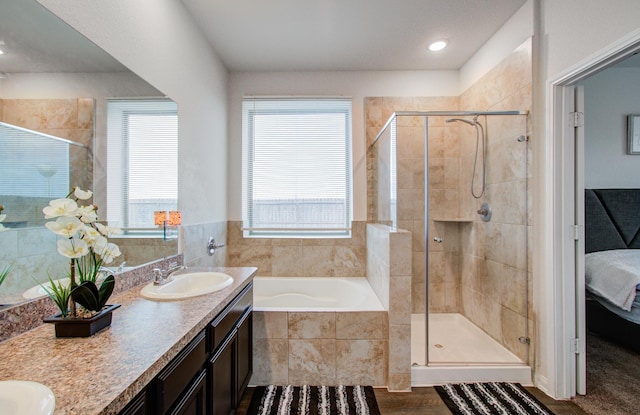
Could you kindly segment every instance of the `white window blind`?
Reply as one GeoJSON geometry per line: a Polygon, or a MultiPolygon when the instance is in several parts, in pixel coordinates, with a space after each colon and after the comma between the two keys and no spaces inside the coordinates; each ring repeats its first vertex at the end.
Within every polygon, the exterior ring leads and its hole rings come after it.
{"type": "Polygon", "coordinates": [[[243,211],[245,236],[294,237],[333,237],[350,235],[352,207],[351,128],[351,99],[283,99],[245,98],[243,102],[244,192],[243,211]]]}
{"type": "Polygon", "coordinates": [[[117,224],[126,229],[154,228],[153,212],[157,210],[177,210],[177,192],[178,126],[177,105],[174,101],[159,99],[148,100],[108,100],[108,146],[107,217],[110,223],[117,224]]]}

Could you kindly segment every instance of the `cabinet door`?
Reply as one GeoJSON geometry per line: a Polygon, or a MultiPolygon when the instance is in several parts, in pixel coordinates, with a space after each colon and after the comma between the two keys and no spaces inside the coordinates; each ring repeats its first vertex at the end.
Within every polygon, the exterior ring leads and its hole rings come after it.
{"type": "Polygon", "coordinates": [[[177,405],[170,413],[172,415],[205,415],[206,411],[206,371],[202,371],[202,372],[193,383],[177,405]]]}
{"type": "Polygon", "coordinates": [[[234,403],[234,408],[237,408],[252,374],[253,353],[252,338],[252,319],[253,315],[250,310],[240,322],[237,331],[237,338],[236,345],[237,349],[236,356],[237,365],[236,382],[236,391],[234,403]]]}
{"type": "Polygon", "coordinates": [[[210,415],[229,415],[235,409],[234,405],[235,399],[235,385],[234,380],[235,362],[236,334],[235,330],[227,339],[223,346],[219,348],[217,352],[211,360],[209,369],[210,375],[209,395],[210,401],[209,405],[210,409],[210,415]]]}
{"type": "Polygon", "coordinates": [[[144,390],[136,396],[118,415],[145,415],[151,412],[146,404],[146,400],[147,396],[146,394],[146,390],[144,390]]]}

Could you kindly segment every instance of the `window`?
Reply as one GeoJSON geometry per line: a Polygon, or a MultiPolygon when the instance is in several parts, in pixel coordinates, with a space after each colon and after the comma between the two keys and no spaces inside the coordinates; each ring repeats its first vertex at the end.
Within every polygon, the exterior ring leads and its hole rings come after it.
{"type": "Polygon", "coordinates": [[[352,203],[351,134],[351,99],[275,99],[245,98],[243,102],[243,120],[244,186],[243,215],[245,236],[291,237],[350,237],[352,203]]]}
{"type": "Polygon", "coordinates": [[[177,104],[173,101],[162,99],[144,100],[109,100],[107,104],[108,120],[107,220],[126,229],[137,229],[154,228],[154,210],[177,210],[177,183],[178,127],[177,104]]]}

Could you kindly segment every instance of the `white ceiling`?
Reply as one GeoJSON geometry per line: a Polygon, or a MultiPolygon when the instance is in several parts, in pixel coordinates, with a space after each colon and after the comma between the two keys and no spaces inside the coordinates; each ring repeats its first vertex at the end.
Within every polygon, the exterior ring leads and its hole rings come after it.
{"type": "MultiPolygon", "coordinates": [[[[524,0],[215,0],[181,0],[228,69],[232,71],[381,70],[421,70],[458,69],[524,4],[524,0]],[[450,46],[440,53],[425,53],[426,44],[441,38],[448,39],[450,46]]],[[[110,72],[127,70],[121,64],[49,12],[34,0],[0,0],[0,41],[7,53],[0,57],[0,72],[110,72]]]]}
{"type": "Polygon", "coordinates": [[[230,71],[294,71],[317,70],[431,70],[458,69],[524,4],[524,0],[241,0],[181,0],[230,71]],[[441,38],[449,40],[449,47],[438,53],[425,53],[426,44],[441,38]]]}

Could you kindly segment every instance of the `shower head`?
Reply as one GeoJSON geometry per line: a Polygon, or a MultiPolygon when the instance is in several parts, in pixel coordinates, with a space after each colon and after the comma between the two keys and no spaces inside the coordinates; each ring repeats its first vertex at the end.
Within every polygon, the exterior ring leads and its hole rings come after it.
{"type": "Polygon", "coordinates": [[[476,126],[477,125],[477,121],[469,121],[464,119],[458,118],[450,118],[445,120],[445,122],[449,123],[454,122],[463,122],[472,126],[476,126]]]}

